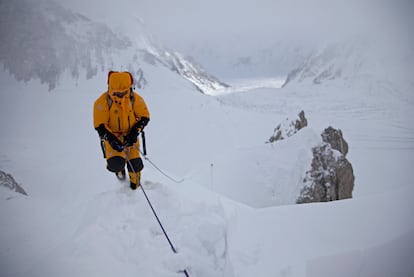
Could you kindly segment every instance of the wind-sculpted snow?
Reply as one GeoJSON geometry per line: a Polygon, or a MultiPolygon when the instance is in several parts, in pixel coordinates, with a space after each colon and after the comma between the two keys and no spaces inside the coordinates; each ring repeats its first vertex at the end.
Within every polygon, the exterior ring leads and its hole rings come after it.
{"type": "MultiPolygon", "coordinates": [[[[107,169],[92,122],[92,105],[106,85],[106,72],[88,80],[82,77],[85,71],[79,62],[79,78],[75,84],[70,74],[64,74],[53,93],[45,93],[45,87],[37,81],[18,82],[4,70],[0,70],[0,78],[4,92],[0,94],[0,168],[22,183],[29,197],[0,186],[0,276],[21,277],[68,276],[177,277],[185,275],[177,271],[186,268],[191,277],[360,276],[412,276],[414,271],[412,260],[414,253],[413,238],[414,222],[412,218],[414,189],[411,175],[414,158],[413,100],[412,83],[375,79],[369,83],[363,74],[354,79],[345,74],[337,79],[314,85],[312,81],[293,82],[281,89],[273,85],[243,86],[241,90],[215,97],[207,97],[198,92],[192,84],[177,74],[178,68],[186,68],[180,54],[170,57],[173,53],[146,40],[135,39],[125,50],[111,46],[112,55],[105,56],[104,71],[108,63],[120,70],[132,69],[135,77],[140,76],[149,82],[140,90],[151,110],[151,122],[146,128],[148,158],[169,175],[184,182],[176,183],[167,178],[144,159],[143,185],[178,254],[173,254],[141,191],[131,191],[126,183],[121,183],[107,169]],[[321,137],[320,131],[327,126],[339,127],[346,136],[348,147],[343,143],[332,145],[332,149],[342,149],[352,163],[356,181],[351,200],[295,205],[313,158],[312,148],[333,136],[321,137]],[[264,143],[277,125],[290,115],[305,110],[309,125],[291,136],[276,143],[264,143]],[[142,74],[136,74],[142,65],[142,74]]],[[[44,1],[2,3],[0,8],[15,7],[38,5],[53,19],[53,6],[48,7],[44,1]]],[[[86,41],[83,21],[76,25],[67,24],[65,30],[78,40],[86,41]]],[[[130,7],[139,10],[140,3],[130,1],[130,7]]],[[[18,55],[11,50],[2,54],[2,62],[7,54],[18,55]]],[[[37,71],[33,71],[31,77],[39,79],[37,71]]],[[[337,151],[331,151],[334,158],[338,158],[337,151]]],[[[42,35],[45,40],[55,42],[42,35]]]]}
{"type": "MultiPolygon", "coordinates": [[[[24,93],[25,85],[8,76],[1,76],[6,90],[14,93],[1,94],[0,108],[1,144],[0,165],[26,187],[31,197],[10,197],[10,189],[1,189],[0,213],[2,226],[0,230],[0,276],[155,276],[184,276],[176,271],[186,267],[191,277],[306,276],[306,267],[310,260],[375,248],[413,231],[411,170],[414,131],[409,125],[413,107],[376,89],[376,97],[363,97],[364,90],[351,90],[338,86],[295,89],[263,89],[221,96],[222,101],[196,93],[194,88],[165,67],[153,66],[147,69],[149,80],[158,80],[142,90],[152,112],[152,121],[146,128],[148,157],[169,174],[186,178],[184,182],[177,184],[168,180],[144,160],[143,181],[152,202],[179,254],[173,254],[140,191],[130,191],[127,184],[119,183],[113,174],[106,170],[97,135],[93,129],[91,115],[92,103],[101,93],[95,89],[102,85],[99,79],[81,80],[81,87],[89,93],[74,89],[70,78],[60,88],[60,93],[44,93],[42,85],[30,83],[34,93],[24,93]],[[317,129],[326,127],[328,121],[343,130],[349,144],[349,158],[353,165],[357,181],[352,199],[323,203],[294,205],[303,183],[303,177],[313,158],[311,149],[323,141],[317,129]],[[272,133],[274,127],[291,113],[300,111],[305,110],[309,125],[287,139],[272,144],[264,142],[272,133]],[[258,208],[251,208],[239,202],[247,203],[258,208]]],[[[353,276],[358,276],[358,267],[372,273],[376,269],[375,262],[384,259],[389,272],[395,269],[413,273],[412,264],[404,258],[414,256],[413,244],[392,244],[393,253],[383,251],[380,256],[371,257],[368,266],[364,254],[361,260],[353,260],[353,276]]],[[[336,259],[334,264],[342,272],[343,261],[336,259]]]]}
{"type": "MultiPolygon", "coordinates": [[[[181,201],[182,197],[176,190],[172,190],[163,184],[156,182],[144,181],[143,186],[159,217],[168,236],[178,253],[174,253],[150,209],[141,190],[132,191],[125,184],[116,182],[112,188],[97,194],[72,209],[71,224],[70,235],[62,234],[52,234],[50,230],[44,230],[60,243],[49,253],[41,253],[49,258],[40,260],[26,273],[32,276],[100,276],[134,276],[139,273],[144,276],[163,277],[184,276],[180,271],[187,269],[191,276],[222,277],[226,262],[227,249],[226,234],[227,230],[223,208],[217,203],[199,203],[188,198],[186,202],[181,201]],[[95,260],[92,264],[90,259],[95,260]]],[[[0,273],[7,273],[24,272],[24,269],[13,268],[13,263],[6,266],[2,267],[0,273]]],[[[34,218],[39,218],[38,209],[33,206],[34,218]]],[[[13,260],[15,257],[5,256],[0,253],[3,260],[13,260]]],[[[43,227],[39,226],[30,231],[37,233],[43,227]]],[[[29,208],[31,203],[22,204],[29,208]]]]}

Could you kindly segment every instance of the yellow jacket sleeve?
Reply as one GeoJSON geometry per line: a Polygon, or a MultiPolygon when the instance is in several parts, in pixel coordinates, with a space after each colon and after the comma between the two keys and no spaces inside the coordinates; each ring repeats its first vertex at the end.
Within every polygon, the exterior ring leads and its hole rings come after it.
{"type": "Polygon", "coordinates": [[[136,117],[138,122],[142,117],[150,118],[150,114],[147,106],[143,98],[138,94],[134,92],[134,102],[133,109],[136,117]]]}
{"type": "Polygon", "coordinates": [[[99,127],[103,123],[108,130],[109,114],[109,108],[107,98],[107,93],[105,92],[95,101],[94,106],[93,118],[94,124],[94,128],[95,128],[99,127]]]}

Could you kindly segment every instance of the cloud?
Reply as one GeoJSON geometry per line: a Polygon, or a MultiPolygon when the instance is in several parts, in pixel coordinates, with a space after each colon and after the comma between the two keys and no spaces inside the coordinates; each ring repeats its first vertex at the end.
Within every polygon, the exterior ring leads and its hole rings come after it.
{"type": "Polygon", "coordinates": [[[129,24],[131,28],[138,22],[129,19],[138,17],[142,19],[149,31],[162,42],[174,49],[180,50],[189,49],[195,45],[203,45],[207,44],[215,48],[233,48],[234,50],[249,49],[271,44],[277,41],[309,41],[314,42],[347,38],[358,34],[362,36],[368,34],[372,36],[376,35],[391,39],[398,42],[410,43],[413,39],[407,39],[412,30],[413,1],[407,0],[396,0],[392,1],[380,0],[258,0],[254,1],[222,0],[199,1],[195,0],[144,0],[92,1],[74,0],[70,1],[58,0],[63,4],[110,25],[125,29],[125,24],[129,24]]]}

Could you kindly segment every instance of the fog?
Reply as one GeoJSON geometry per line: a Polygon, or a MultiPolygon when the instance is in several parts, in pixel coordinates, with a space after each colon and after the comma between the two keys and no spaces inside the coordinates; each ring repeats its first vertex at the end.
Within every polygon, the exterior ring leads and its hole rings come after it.
{"type": "Polygon", "coordinates": [[[383,0],[351,0],[343,1],[321,0],[264,0],[248,1],[230,0],[226,1],[216,0],[205,1],[183,0],[129,0],[109,1],[57,0],[65,6],[81,13],[94,20],[101,21],[121,31],[128,31],[132,34],[139,28],[143,28],[152,35],[153,39],[173,50],[192,56],[214,73],[223,73],[218,70],[226,65],[223,63],[233,63],[241,57],[249,57],[269,49],[275,49],[275,44],[285,49],[306,46],[321,45],[334,41],[342,42],[357,38],[377,40],[378,45],[391,44],[391,51],[399,52],[411,49],[414,45],[412,36],[414,7],[414,1],[408,0],[387,1],[383,0]],[[131,30],[125,30],[125,26],[129,26],[131,30]]]}
{"type": "Polygon", "coordinates": [[[389,1],[375,0],[367,0],[359,1],[355,0],[341,1],[317,0],[290,0],[225,1],[215,0],[208,1],[178,0],[173,1],[161,0],[148,0],[90,1],[86,2],[79,0],[67,1],[59,0],[64,5],[85,14],[90,17],[116,26],[131,18],[141,18],[148,29],[158,38],[173,47],[184,49],[193,44],[214,43],[218,45],[229,43],[239,42],[241,47],[251,47],[261,42],[280,40],[285,37],[292,38],[304,37],[317,39],[344,36],[356,33],[379,31],[384,32],[386,28],[396,27],[401,29],[407,27],[407,31],[411,26],[407,26],[414,11],[412,1],[406,0],[389,1]],[[106,14],[108,10],[114,11],[110,14],[106,14]]]}

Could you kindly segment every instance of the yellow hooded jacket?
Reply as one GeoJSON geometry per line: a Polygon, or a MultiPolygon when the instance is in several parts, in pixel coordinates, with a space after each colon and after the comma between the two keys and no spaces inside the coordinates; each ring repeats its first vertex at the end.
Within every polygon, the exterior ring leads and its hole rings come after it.
{"type": "Polygon", "coordinates": [[[108,131],[118,136],[124,135],[128,134],[133,126],[137,122],[143,117],[150,118],[149,110],[143,98],[135,92],[132,92],[132,78],[129,72],[114,72],[109,76],[108,85],[108,91],[103,93],[94,103],[94,128],[98,128],[102,123],[108,131]],[[126,92],[124,97],[121,98],[114,95],[119,92],[126,92]]]}

